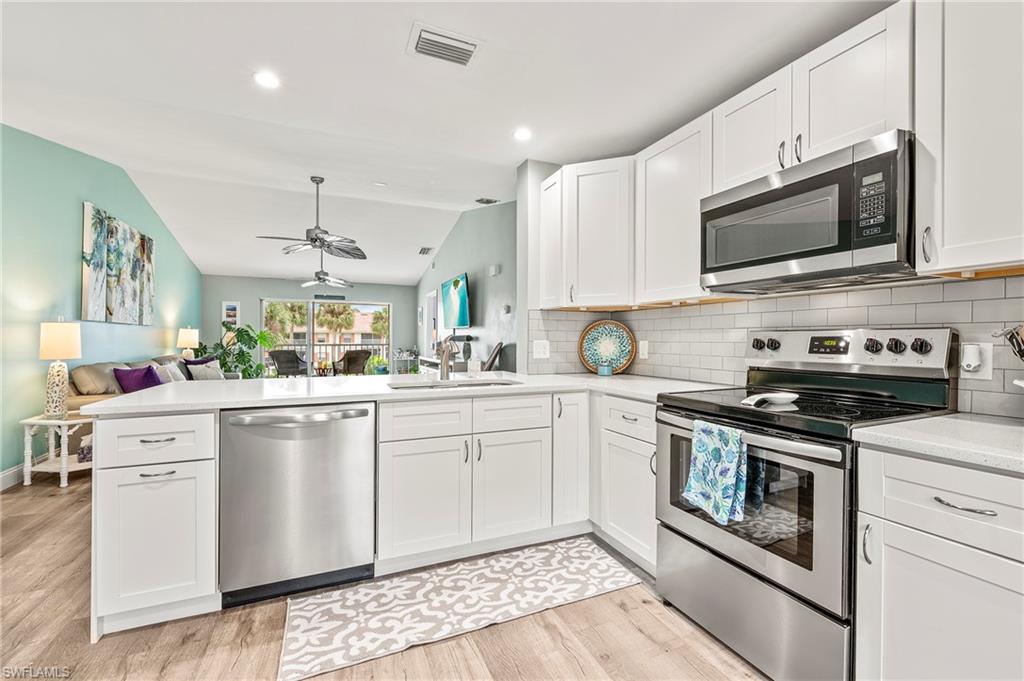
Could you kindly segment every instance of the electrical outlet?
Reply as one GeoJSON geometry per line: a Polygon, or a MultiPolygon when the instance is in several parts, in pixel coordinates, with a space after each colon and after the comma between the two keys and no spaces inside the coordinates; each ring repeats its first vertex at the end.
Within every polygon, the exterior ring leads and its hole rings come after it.
{"type": "Polygon", "coordinates": [[[639,340],[639,359],[648,359],[649,349],[649,341],[645,340],[639,340]]]}
{"type": "Polygon", "coordinates": [[[960,342],[960,365],[959,378],[964,379],[987,380],[993,379],[993,343],[960,342]],[[977,348],[977,354],[967,358],[968,348],[977,348]],[[973,371],[966,369],[965,364],[975,366],[974,362],[981,362],[973,371]]]}
{"type": "Polygon", "coordinates": [[[547,340],[533,340],[533,359],[550,359],[550,342],[547,340]]]}

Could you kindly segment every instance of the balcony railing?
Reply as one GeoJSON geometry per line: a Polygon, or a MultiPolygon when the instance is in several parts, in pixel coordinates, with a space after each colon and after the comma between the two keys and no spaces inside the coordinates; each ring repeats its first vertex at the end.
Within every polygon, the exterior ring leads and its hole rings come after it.
{"type": "MultiPolygon", "coordinates": [[[[312,350],[312,362],[314,366],[326,361],[332,364],[342,359],[345,353],[351,350],[369,350],[372,356],[383,357],[386,361],[390,356],[390,345],[386,343],[351,343],[329,344],[314,343],[312,350]]],[[[303,360],[309,362],[307,355],[309,348],[305,343],[283,343],[275,346],[272,350],[295,350],[303,360]]],[[[274,366],[268,351],[264,357],[268,368],[274,366]]]]}

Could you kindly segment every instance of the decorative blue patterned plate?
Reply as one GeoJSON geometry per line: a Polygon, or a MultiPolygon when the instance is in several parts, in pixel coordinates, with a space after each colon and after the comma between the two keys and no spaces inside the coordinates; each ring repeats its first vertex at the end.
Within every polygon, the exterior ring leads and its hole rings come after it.
{"type": "Polygon", "coordinates": [[[629,367],[634,359],[636,351],[636,340],[630,329],[623,324],[612,320],[599,320],[589,325],[580,336],[578,347],[578,354],[581,361],[590,372],[598,373],[599,365],[609,365],[612,369],[612,373],[620,373],[629,367]]]}

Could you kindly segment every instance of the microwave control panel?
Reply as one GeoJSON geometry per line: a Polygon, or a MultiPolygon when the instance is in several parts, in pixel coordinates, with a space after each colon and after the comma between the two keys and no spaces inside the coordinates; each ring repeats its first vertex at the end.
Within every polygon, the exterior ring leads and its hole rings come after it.
{"type": "Polygon", "coordinates": [[[895,213],[895,186],[896,156],[895,152],[890,152],[856,163],[854,167],[854,181],[853,234],[854,248],[861,248],[894,242],[896,236],[895,213]]]}

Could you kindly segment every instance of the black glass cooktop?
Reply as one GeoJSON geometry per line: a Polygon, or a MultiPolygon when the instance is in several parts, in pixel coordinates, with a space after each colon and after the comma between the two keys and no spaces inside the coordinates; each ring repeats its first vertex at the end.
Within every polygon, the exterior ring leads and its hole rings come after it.
{"type": "Polygon", "coordinates": [[[891,402],[877,398],[846,395],[837,393],[792,391],[800,395],[792,404],[778,406],[766,404],[756,407],[740,404],[746,397],[777,391],[769,388],[749,387],[682,393],[664,393],[658,396],[659,403],[684,411],[695,418],[703,415],[724,417],[741,424],[745,422],[764,424],[795,431],[817,433],[848,438],[854,426],[891,419],[911,418],[930,414],[940,410],[935,407],[891,402]]]}

